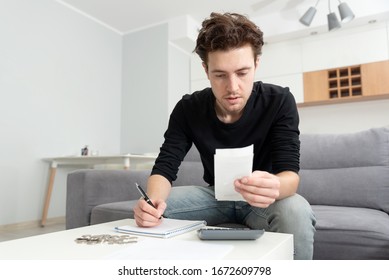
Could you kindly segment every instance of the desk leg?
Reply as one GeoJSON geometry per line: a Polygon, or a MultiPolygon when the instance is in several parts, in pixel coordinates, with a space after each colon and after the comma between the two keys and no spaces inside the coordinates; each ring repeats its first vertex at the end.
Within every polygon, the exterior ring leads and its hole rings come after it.
{"type": "Polygon", "coordinates": [[[123,164],[125,170],[128,170],[130,167],[130,159],[129,158],[125,158],[123,164]]]}
{"type": "Polygon", "coordinates": [[[54,182],[55,177],[57,168],[56,164],[53,163],[50,169],[50,176],[47,190],[45,202],[43,212],[41,223],[42,228],[43,227],[45,226],[49,208],[51,196],[53,188],[54,182]]]}

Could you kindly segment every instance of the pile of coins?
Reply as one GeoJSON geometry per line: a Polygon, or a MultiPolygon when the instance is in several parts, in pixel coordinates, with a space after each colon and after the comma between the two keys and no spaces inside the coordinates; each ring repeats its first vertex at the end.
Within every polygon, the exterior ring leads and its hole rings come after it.
{"type": "Polygon", "coordinates": [[[136,243],[137,241],[137,237],[132,236],[128,235],[115,235],[103,234],[101,235],[83,235],[79,238],[75,239],[75,242],[79,244],[85,244],[92,245],[104,243],[111,244],[123,244],[136,243]]]}

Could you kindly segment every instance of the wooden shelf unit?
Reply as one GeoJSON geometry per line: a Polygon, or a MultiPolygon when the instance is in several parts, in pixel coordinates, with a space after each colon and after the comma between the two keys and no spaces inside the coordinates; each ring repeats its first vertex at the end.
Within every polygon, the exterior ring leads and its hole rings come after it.
{"type": "Polygon", "coordinates": [[[362,94],[361,69],[361,65],[352,66],[334,69],[328,70],[328,95],[329,99],[340,98],[345,98],[355,96],[361,96],[362,94]]]}
{"type": "Polygon", "coordinates": [[[339,99],[349,100],[353,98],[359,98],[367,96],[386,95],[389,91],[389,60],[384,61],[374,62],[365,64],[349,66],[317,71],[307,72],[303,74],[304,84],[304,102],[315,102],[341,100],[339,99]]]}

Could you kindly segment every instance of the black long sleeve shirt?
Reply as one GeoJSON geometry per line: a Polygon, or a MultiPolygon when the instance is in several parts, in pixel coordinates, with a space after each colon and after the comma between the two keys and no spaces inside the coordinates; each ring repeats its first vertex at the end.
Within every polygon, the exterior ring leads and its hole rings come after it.
{"type": "Polygon", "coordinates": [[[215,150],[221,148],[239,148],[254,144],[253,170],[267,171],[274,174],[284,171],[293,171],[298,173],[299,169],[300,146],[299,135],[299,118],[295,101],[288,88],[260,82],[255,82],[241,118],[236,122],[228,124],[222,122],[217,118],[215,110],[215,98],[210,87],[183,97],[176,105],[170,116],[169,125],[164,135],[165,140],[162,145],[151,174],[158,174],[163,176],[171,182],[176,179],[178,169],[187,152],[193,144],[198,148],[204,168],[204,180],[211,185],[214,185],[214,158],[215,150]]]}

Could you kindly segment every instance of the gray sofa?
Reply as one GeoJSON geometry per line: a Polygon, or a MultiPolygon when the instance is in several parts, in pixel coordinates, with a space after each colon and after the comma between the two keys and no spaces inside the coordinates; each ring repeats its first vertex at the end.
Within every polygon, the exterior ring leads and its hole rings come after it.
{"type": "MultiPolygon", "coordinates": [[[[341,134],[321,134],[301,135],[301,164],[299,193],[305,197],[311,204],[317,219],[314,247],[314,259],[389,259],[389,127],[381,127],[355,133],[341,134]]],[[[67,229],[132,217],[132,209],[139,195],[134,185],[135,181],[145,186],[150,170],[135,171],[115,170],[80,170],[69,174],[67,184],[66,225],[67,229]]],[[[182,164],[174,186],[187,185],[206,185],[202,178],[202,166],[197,152],[193,147],[182,164]]]]}

